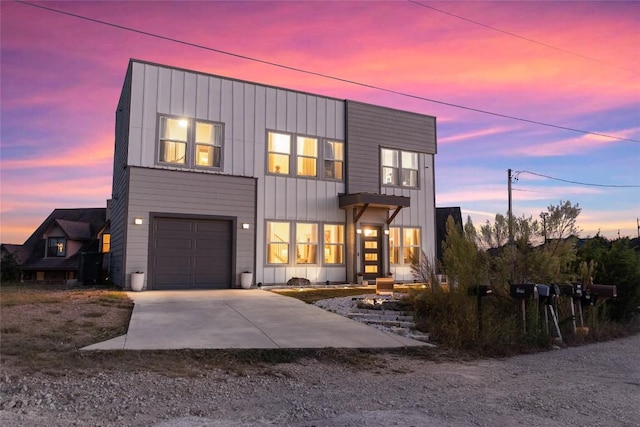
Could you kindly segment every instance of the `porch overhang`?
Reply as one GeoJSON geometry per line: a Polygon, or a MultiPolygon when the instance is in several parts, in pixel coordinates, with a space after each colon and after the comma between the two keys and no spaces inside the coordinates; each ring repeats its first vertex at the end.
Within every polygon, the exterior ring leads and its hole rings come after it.
{"type": "Polygon", "coordinates": [[[379,194],[373,193],[354,193],[352,194],[343,194],[339,196],[339,207],[343,209],[355,207],[360,209],[354,210],[354,222],[357,222],[369,207],[376,208],[381,208],[395,211],[388,219],[386,224],[390,224],[398,214],[402,208],[410,206],[410,197],[379,194]]]}

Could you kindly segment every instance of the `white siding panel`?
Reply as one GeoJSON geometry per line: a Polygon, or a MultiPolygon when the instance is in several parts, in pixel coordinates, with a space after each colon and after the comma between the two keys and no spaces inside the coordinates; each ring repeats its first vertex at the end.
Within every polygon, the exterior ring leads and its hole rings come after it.
{"type": "Polygon", "coordinates": [[[132,84],[132,88],[129,123],[130,126],[136,128],[141,128],[143,123],[142,117],[143,115],[144,89],[144,65],[135,63],[133,65],[132,84]]]}
{"type": "Polygon", "coordinates": [[[326,116],[327,106],[326,108],[327,100],[324,98],[317,97],[317,102],[317,112],[316,110],[317,124],[316,133],[320,136],[326,135],[326,116]]]}
{"type": "Polygon", "coordinates": [[[287,126],[287,101],[288,91],[276,89],[276,129],[286,131],[290,129],[287,126]]]}
{"type": "Polygon", "coordinates": [[[313,96],[307,96],[307,106],[306,110],[307,116],[306,120],[307,130],[307,134],[312,135],[318,135],[317,122],[317,97],[313,96]]]}
{"type": "Polygon", "coordinates": [[[331,101],[327,101],[326,125],[326,131],[325,136],[331,138],[336,138],[336,122],[335,118],[336,114],[336,101],[329,100],[331,101]]]}
{"type": "Polygon", "coordinates": [[[297,114],[296,119],[296,133],[308,134],[307,127],[307,102],[308,96],[303,94],[297,94],[297,98],[296,103],[297,106],[296,110],[297,114]]]}
{"type": "Polygon", "coordinates": [[[184,115],[184,86],[185,72],[177,70],[172,70],[171,79],[171,95],[170,114],[180,116],[184,115]]]}
{"type": "Polygon", "coordinates": [[[222,90],[222,86],[221,79],[213,77],[209,77],[209,103],[208,107],[209,109],[208,116],[209,120],[216,121],[221,121],[222,90]]]}
{"type": "Polygon", "coordinates": [[[209,119],[209,78],[204,75],[198,74],[196,84],[196,104],[195,117],[199,119],[209,119]]]}
{"type": "Polygon", "coordinates": [[[265,111],[266,127],[268,129],[277,129],[277,93],[276,89],[272,88],[265,88],[266,92],[266,107],[265,111]]]}
{"type": "Polygon", "coordinates": [[[296,132],[297,128],[297,94],[292,92],[287,91],[286,104],[287,119],[286,130],[292,132],[296,132]]]}
{"type": "Polygon", "coordinates": [[[195,74],[191,73],[185,73],[184,80],[184,100],[183,111],[182,115],[189,117],[196,117],[196,107],[197,85],[197,78],[195,74]]]}
{"type": "Polygon", "coordinates": [[[168,114],[171,112],[171,81],[172,73],[170,69],[164,68],[159,68],[158,84],[157,112],[161,113],[168,114]]]}

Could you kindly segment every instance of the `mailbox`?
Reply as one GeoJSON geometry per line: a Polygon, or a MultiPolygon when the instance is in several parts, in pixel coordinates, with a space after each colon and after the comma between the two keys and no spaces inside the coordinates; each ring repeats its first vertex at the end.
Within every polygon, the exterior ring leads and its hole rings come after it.
{"type": "Polygon", "coordinates": [[[591,287],[591,294],[599,297],[608,298],[613,298],[617,297],[617,290],[615,285],[609,285],[593,284],[591,287]]]}
{"type": "Polygon", "coordinates": [[[511,297],[518,299],[533,298],[537,298],[538,296],[537,286],[534,284],[510,284],[510,293],[511,297]]]}
{"type": "Polygon", "coordinates": [[[574,296],[577,297],[582,297],[583,293],[583,287],[582,283],[572,283],[574,290],[574,296]]]}
{"type": "Polygon", "coordinates": [[[561,284],[563,285],[558,285],[561,297],[562,296],[579,296],[574,293],[574,286],[571,284],[561,284]]]}
{"type": "Polygon", "coordinates": [[[486,296],[493,293],[489,285],[475,285],[477,286],[472,286],[468,288],[468,295],[471,296],[480,296],[478,297],[486,296]]]}

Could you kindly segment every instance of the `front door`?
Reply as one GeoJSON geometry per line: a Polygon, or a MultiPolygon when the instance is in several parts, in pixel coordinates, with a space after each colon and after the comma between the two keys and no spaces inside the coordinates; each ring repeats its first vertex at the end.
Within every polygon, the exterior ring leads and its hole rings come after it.
{"type": "Polygon", "coordinates": [[[381,227],[373,226],[363,226],[362,233],[361,262],[363,266],[364,274],[364,280],[375,280],[375,278],[382,276],[382,231],[381,227]]]}

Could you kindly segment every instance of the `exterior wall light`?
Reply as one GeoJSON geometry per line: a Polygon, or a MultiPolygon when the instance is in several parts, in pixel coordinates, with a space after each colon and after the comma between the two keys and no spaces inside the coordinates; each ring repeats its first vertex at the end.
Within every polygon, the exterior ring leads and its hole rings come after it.
{"type": "Polygon", "coordinates": [[[250,228],[250,224],[248,223],[242,223],[242,229],[248,229],[250,228]]]}
{"type": "Polygon", "coordinates": [[[389,235],[390,233],[388,229],[385,229],[384,232],[385,235],[389,235]]]}
{"type": "Polygon", "coordinates": [[[362,234],[362,230],[361,228],[357,228],[356,231],[357,234],[362,234]]]}
{"type": "Polygon", "coordinates": [[[139,217],[136,217],[134,220],[134,224],[137,225],[142,225],[143,223],[143,219],[139,217]]]}

